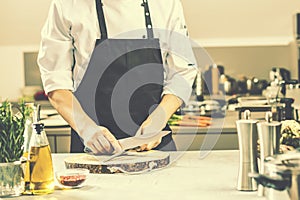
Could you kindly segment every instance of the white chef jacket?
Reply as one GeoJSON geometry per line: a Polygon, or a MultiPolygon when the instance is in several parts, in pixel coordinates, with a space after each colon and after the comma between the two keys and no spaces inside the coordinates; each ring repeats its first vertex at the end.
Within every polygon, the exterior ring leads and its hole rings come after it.
{"type": "MultiPolygon", "coordinates": [[[[48,17],[41,33],[42,38],[38,58],[38,63],[44,88],[46,93],[59,89],[64,89],[75,91],[80,83],[88,66],[91,55],[95,46],[95,41],[100,38],[100,33],[95,2],[95,0],[53,0],[49,12],[48,17]]],[[[192,86],[196,73],[196,63],[188,37],[182,6],[180,0],[148,0],[149,7],[154,33],[154,37],[159,37],[162,50],[162,56],[164,64],[164,77],[163,94],[173,94],[180,97],[186,104],[191,96],[192,86]]],[[[141,6],[142,0],[103,0],[103,8],[109,38],[144,38],[147,36],[144,12],[144,7],[141,6]]]]}

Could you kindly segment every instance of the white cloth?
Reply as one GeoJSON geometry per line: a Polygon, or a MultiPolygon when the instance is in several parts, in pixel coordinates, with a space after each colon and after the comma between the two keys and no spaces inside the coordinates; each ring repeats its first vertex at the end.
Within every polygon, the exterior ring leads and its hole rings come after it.
{"type": "MultiPolygon", "coordinates": [[[[41,33],[42,38],[38,58],[38,62],[45,91],[48,93],[53,90],[64,89],[75,91],[83,77],[88,65],[97,38],[100,38],[100,32],[95,4],[95,0],[53,0],[49,12],[48,17],[41,33]]],[[[154,30],[154,36],[159,38],[162,50],[162,56],[164,63],[164,85],[163,94],[173,94],[180,97],[186,104],[190,97],[192,84],[196,74],[196,65],[190,66],[196,63],[188,37],[182,6],[180,0],[149,0],[149,5],[150,13],[154,30]]],[[[104,12],[107,28],[108,38],[143,38],[147,35],[145,26],[144,8],[141,6],[142,0],[103,0],[104,12]]]]}

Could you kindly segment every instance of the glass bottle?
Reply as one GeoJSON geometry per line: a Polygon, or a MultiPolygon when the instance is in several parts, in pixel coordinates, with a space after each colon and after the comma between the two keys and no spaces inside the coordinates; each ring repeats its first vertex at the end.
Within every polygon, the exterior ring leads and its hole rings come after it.
{"type": "Polygon", "coordinates": [[[30,177],[29,162],[28,158],[29,152],[30,139],[32,134],[32,125],[34,118],[35,108],[34,103],[26,103],[27,110],[28,114],[25,120],[25,127],[23,137],[24,135],[24,144],[23,157],[26,161],[25,167],[24,170],[24,175],[25,189],[23,193],[24,194],[31,194],[30,189],[30,177]]]}
{"type": "Polygon", "coordinates": [[[32,194],[46,194],[54,192],[54,177],[52,160],[50,146],[46,134],[44,130],[44,124],[40,123],[33,123],[33,129],[32,135],[30,141],[29,159],[30,183],[30,190],[32,194]]]}

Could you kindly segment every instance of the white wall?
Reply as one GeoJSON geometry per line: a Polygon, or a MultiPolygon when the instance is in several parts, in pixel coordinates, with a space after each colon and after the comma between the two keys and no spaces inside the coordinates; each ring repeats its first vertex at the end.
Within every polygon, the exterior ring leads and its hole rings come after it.
{"type": "Polygon", "coordinates": [[[40,32],[47,15],[49,7],[51,0],[0,0],[0,45],[18,45],[16,46],[38,44],[40,40],[40,32]]]}
{"type": "Polygon", "coordinates": [[[0,67],[1,71],[0,86],[0,97],[3,99],[15,99],[21,95],[21,90],[24,86],[24,68],[23,52],[36,52],[38,49],[40,38],[40,32],[47,15],[48,10],[51,0],[0,0],[0,67]]]}
{"type": "Polygon", "coordinates": [[[293,37],[293,15],[300,11],[300,0],[233,0],[182,0],[185,11],[186,19],[190,32],[192,38],[201,40],[213,40],[215,39],[219,41],[223,39],[232,40],[236,40],[240,38],[243,40],[248,39],[253,42],[257,39],[262,40],[264,39],[269,40],[273,38],[274,41],[278,39],[289,38],[293,37]]]}
{"type": "MultiPolygon", "coordinates": [[[[235,51],[234,56],[230,59],[225,59],[227,48],[250,47],[267,47],[265,53],[266,57],[261,57],[261,62],[251,64],[260,66],[264,63],[269,63],[289,66],[294,74],[297,72],[295,58],[296,53],[292,43],[293,37],[293,16],[298,10],[300,13],[300,0],[197,0],[182,0],[185,11],[186,19],[191,38],[196,41],[201,45],[207,47],[210,52],[214,55],[213,59],[228,67],[228,71],[234,71],[234,73],[242,67],[234,67],[246,61],[242,59],[245,51],[235,51]],[[281,60],[280,54],[272,54],[276,51],[273,46],[286,49],[284,55],[281,60]],[[274,55],[279,56],[274,63],[271,62],[274,55]],[[291,54],[291,58],[287,60],[289,52],[291,54]],[[224,48],[224,53],[217,53],[224,48]]],[[[4,98],[15,98],[20,95],[20,91],[24,84],[23,59],[23,52],[37,51],[40,39],[40,31],[45,20],[51,0],[0,0],[0,67],[2,74],[0,81],[0,96],[4,98]]],[[[270,70],[266,67],[265,71],[270,70]]],[[[253,54],[253,58],[257,57],[253,54]]]]}
{"type": "MultiPolygon", "coordinates": [[[[276,39],[291,38],[293,33],[293,16],[297,11],[300,12],[300,0],[206,0],[182,0],[183,6],[185,10],[185,14],[191,37],[196,40],[206,41],[227,39],[232,40],[239,38],[243,39],[247,38],[252,41],[256,39],[263,39],[270,40],[270,38],[276,39]]],[[[40,37],[40,30],[46,17],[51,0],[0,0],[0,45],[38,44],[40,37]]]]}
{"type": "Polygon", "coordinates": [[[0,67],[1,71],[0,84],[0,100],[11,99],[15,100],[16,99],[21,95],[21,90],[24,86],[25,85],[24,74],[24,69],[23,52],[32,52],[37,50],[39,48],[36,46],[32,46],[26,45],[28,46],[15,45],[17,46],[0,46],[0,67]]]}

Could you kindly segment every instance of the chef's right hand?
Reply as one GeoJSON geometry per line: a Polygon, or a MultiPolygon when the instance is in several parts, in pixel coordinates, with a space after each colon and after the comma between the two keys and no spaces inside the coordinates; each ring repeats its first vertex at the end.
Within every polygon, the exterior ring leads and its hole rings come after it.
{"type": "Polygon", "coordinates": [[[122,151],[122,149],[118,141],[106,127],[101,126],[97,126],[95,127],[91,127],[82,134],[82,137],[84,141],[84,145],[88,148],[95,154],[107,154],[118,153],[122,151]]]}

